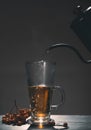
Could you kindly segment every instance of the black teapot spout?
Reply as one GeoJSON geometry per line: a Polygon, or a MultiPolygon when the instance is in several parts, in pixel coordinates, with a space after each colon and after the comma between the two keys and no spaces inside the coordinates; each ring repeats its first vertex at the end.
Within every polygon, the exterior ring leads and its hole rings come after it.
{"type": "Polygon", "coordinates": [[[60,47],[64,47],[70,49],[74,51],[82,61],[83,62],[87,64],[90,64],[91,62],[91,60],[85,60],[77,49],[73,46],[69,44],[63,43],[55,43],[53,44],[46,49],[46,53],[50,53],[52,50],[60,47]]]}

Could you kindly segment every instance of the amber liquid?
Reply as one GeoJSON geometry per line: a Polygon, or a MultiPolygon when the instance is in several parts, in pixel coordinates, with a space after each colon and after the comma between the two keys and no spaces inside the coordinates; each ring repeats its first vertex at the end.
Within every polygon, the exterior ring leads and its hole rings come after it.
{"type": "Polygon", "coordinates": [[[29,90],[29,96],[30,102],[32,113],[33,118],[39,118],[37,119],[41,118],[45,119],[49,117],[50,112],[50,108],[52,95],[52,89],[49,87],[47,87],[43,85],[41,85],[37,86],[29,87],[28,92],[29,90]]]}

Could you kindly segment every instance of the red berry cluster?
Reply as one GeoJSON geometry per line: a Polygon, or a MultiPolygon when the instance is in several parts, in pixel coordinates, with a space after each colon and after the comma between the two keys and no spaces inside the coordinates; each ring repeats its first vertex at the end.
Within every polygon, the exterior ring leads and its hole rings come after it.
{"type": "Polygon", "coordinates": [[[2,123],[4,123],[9,125],[13,124],[11,125],[16,125],[20,126],[26,123],[26,117],[27,119],[30,115],[31,111],[32,110],[25,108],[21,109],[18,109],[17,113],[9,113],[5,114],[2,118],[2,123]]]}

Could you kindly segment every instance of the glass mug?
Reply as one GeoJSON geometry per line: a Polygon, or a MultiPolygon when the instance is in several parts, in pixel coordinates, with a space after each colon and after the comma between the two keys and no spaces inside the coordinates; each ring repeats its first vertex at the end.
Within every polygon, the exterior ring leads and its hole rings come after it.
{"type": "Polygon", "coordinates": [[[30,103],[31,113],[31,119],[32,123],[36,124],[40,123],[47,124],[49,122],[50,118],[50,113],[52,108],[56,107],[56,108],[61,105],[63,104],[64,98],[64,92],[62,87],[58,86],[56,86],[54,85],[55,71],[56,64],[55,63],[51,63],[46,61],[41,60],[43,61],[39,61],[30,63],[26,63],[27,78],[28,84],[29,99],[30,103]],[[58,90],[58,92],[60,95],[60,104],[54,105],[52,105],[52,100],[54,90],[55,91],[58,90]]]}

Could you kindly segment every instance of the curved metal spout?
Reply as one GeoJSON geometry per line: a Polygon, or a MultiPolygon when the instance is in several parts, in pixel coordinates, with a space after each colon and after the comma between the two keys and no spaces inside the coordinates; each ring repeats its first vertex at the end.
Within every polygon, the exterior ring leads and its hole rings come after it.
{"type": "Polygon", "coordinates": [[[91,63],[91,60],[85,60],[81,55],[77,49],[69,44],[61,43],[57,43],[50,46],[50,47],[46,49],[46,53],[48,53],[53,49],[60,47],[65,47],[73,50],[84,63],[89,64],[91,63]]]}

